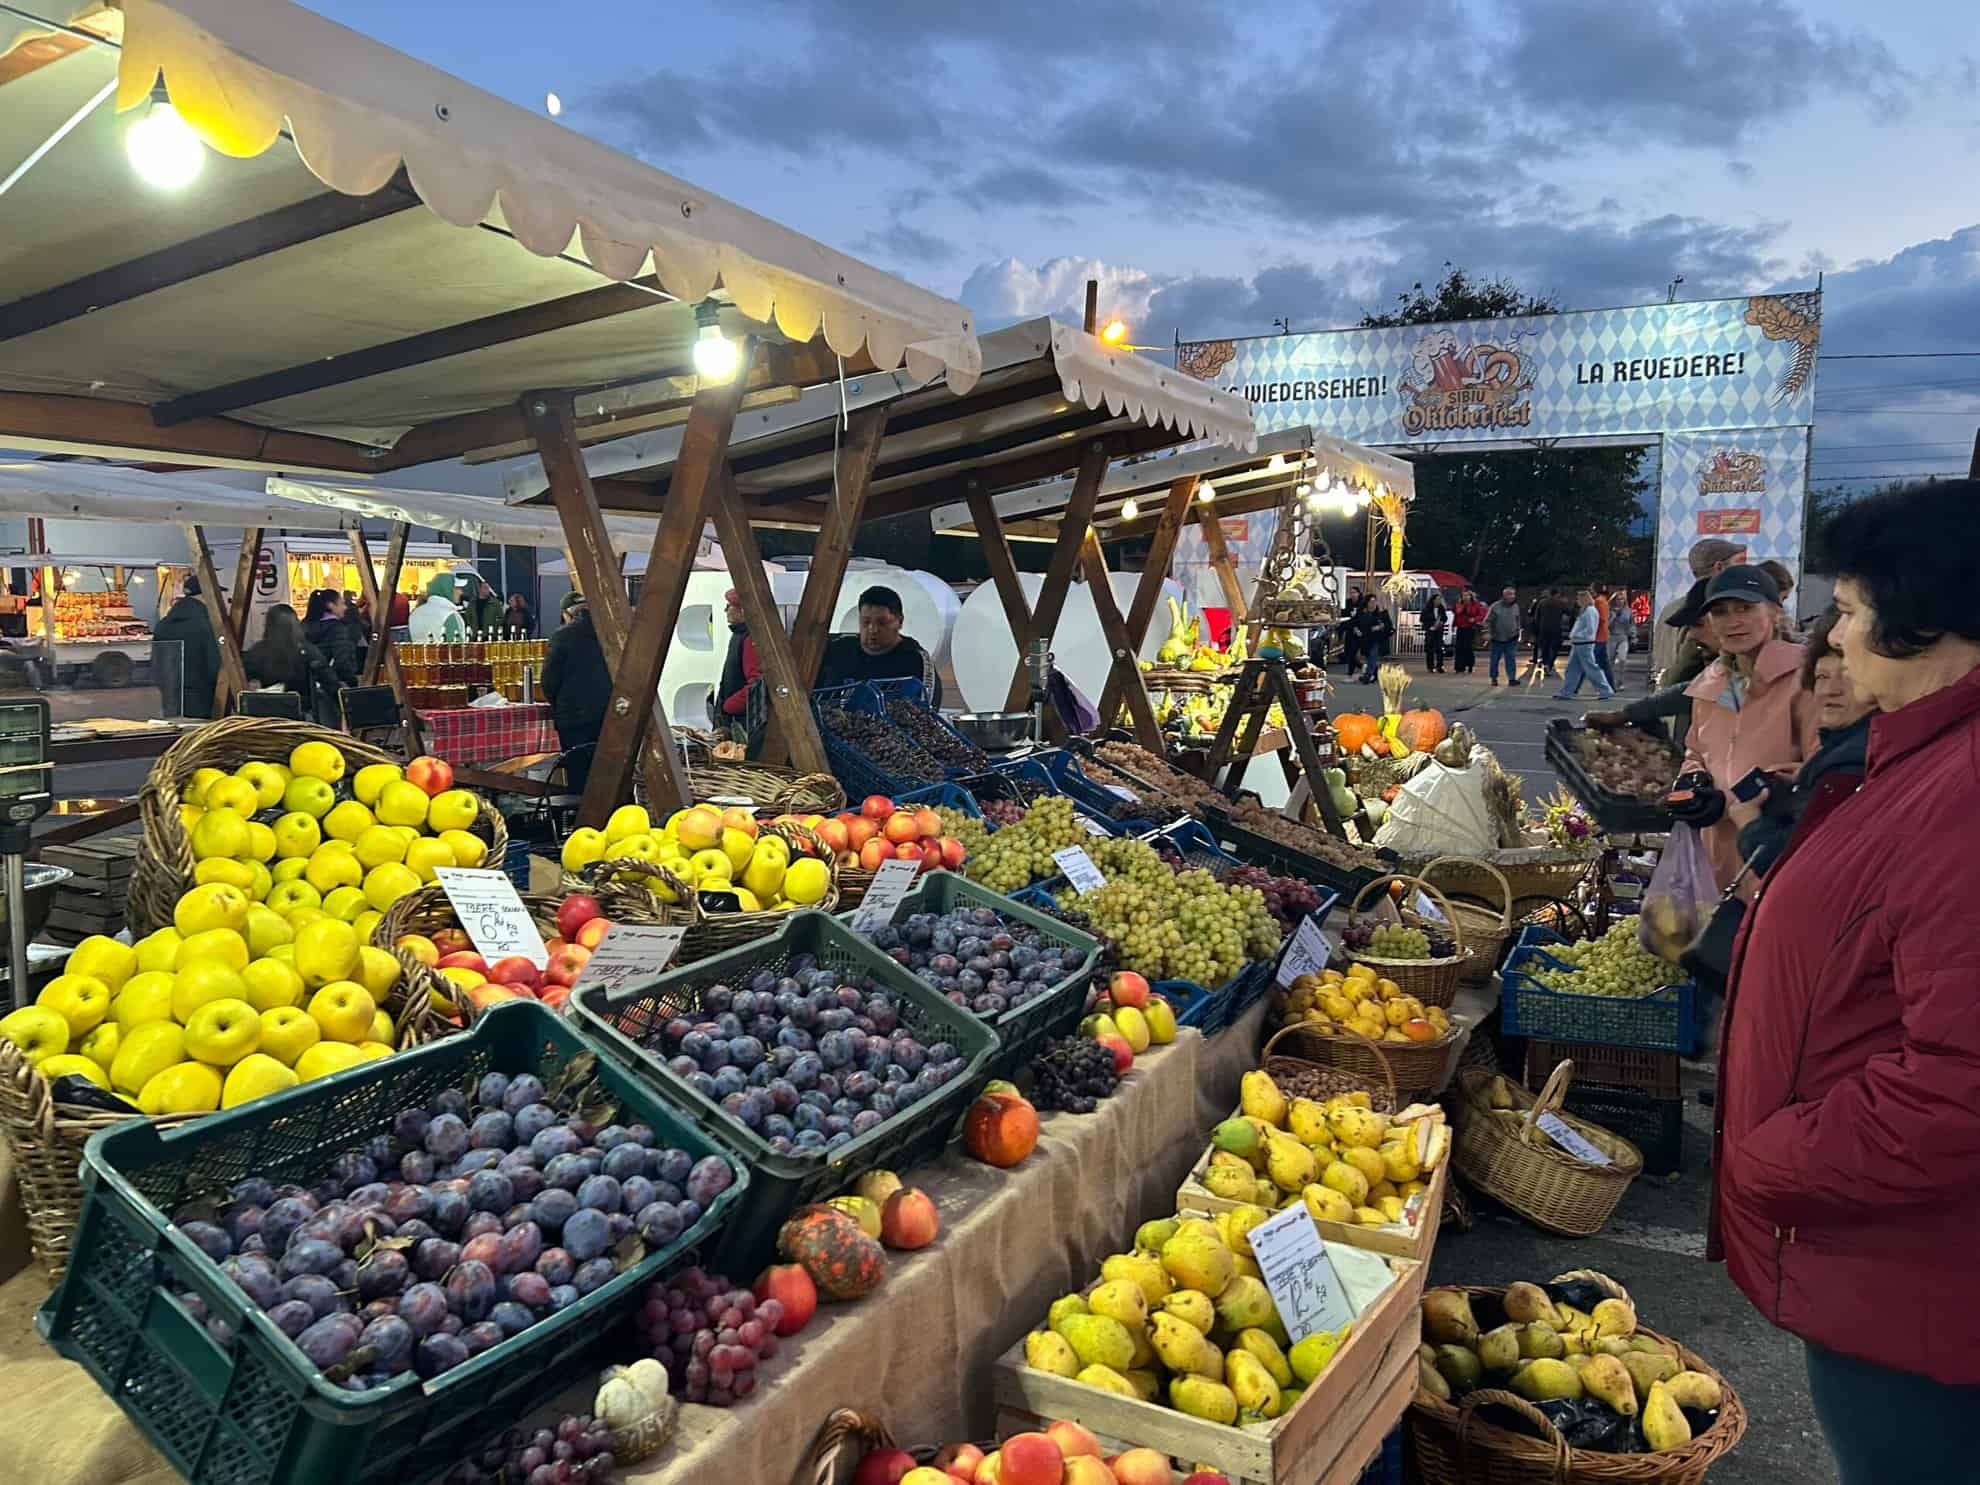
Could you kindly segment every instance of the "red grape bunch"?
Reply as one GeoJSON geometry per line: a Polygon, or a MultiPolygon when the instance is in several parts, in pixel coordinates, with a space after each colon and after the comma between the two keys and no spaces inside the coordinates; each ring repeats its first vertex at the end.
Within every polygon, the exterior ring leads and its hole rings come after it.
{"type": "Polygon", "coordinates": [[[612,1480],[616,1462],[610,1450],[610,1427],[589,1415],[564,1416],[553,1428],[511,1429],[443,1476],[441,1485],[595,1485],[612,1480]]]}
{"type": "Polygon", "coordinates": [[[685,1401],[726,1407],[751,1395],[757,1384],[759,1363],[772,1359],[777,1353],[777,1328],[784,1318],[783,1306],[775,1297],[760,1301],[747,1289],[696,1267],[648,1289],[634,1322],[651,1355],[668,1367],[671,1385],[685,1401]]]}
{"type": "Polygon", "coordinates": [[[1225,879],[1228,886],[1254,886],[1264,895],[1267,907],[1285,935],[1292,933],[1302,919],[1319,907],[1320,893],[1312,884],[1297,878],[1275,875],[1257,866],[1242,865],[1232,869],[1225,879]]]}

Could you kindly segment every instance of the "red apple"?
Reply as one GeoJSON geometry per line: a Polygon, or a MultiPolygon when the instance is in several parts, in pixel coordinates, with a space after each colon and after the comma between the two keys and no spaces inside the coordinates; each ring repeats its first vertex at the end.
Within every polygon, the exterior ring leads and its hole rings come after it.
{"type": "Polygon", "coordinates": [[[557,909],[554,921],[559,934],[568,939],[575,939],[577,928],[601,914],[601,908],[596,898],[587,894],[572,894],[564,899],[557,909]]]}
{"type": "Polygon", "coordinates": [[[908,841],[899,843],[893,846],[890,853],[894,859],[908,860],[926,864],[918,841],[908,841]]]}
{"type": "Polygon", "coordinates": [[[497,961],[487,972],[490,980],[495,983],[513,986],[534,986],[540,982],[542,974],[529,958],[519,955],[511,955],[497,961]]]}
{"type": "Polygon", "coordinates": [[[919,834],[912,813],[902,811],[889,816],[882,827],[882,833],[886,839],[897,844],[916,840],[919,834]]]}
{"type": "Polygon", "coordinates": [[[855,851],[862,849],[879,831],[879,822],[861,816],[851,818],[847,824],[848,848],[855,851]]]}
{"type": "Polygon", "coordinates": [[[568,987],[574,986],[591,956],[591,950],[577,945],[567,945],[550,957],[542,977],[545,982],[568,987]]]}
{"type": "Polygon", "coordinates": [[[945,864],[943,850],[939,840],[931,838],[923,838],[909,844],[920,851],[924,871],[941,869],[945,864]]]}
{"type": "Polygon", "coordinates": [[[437,930],[428,936],[442,955],[469,950],[471,946],[471,940],[464,930],[458,927],[451,927],[437,930]]]}
{"type": "Polygon", "coordinates": [[[1123,970],[1115,972],[1108,983],[1107,992],[1115,1005],[1138,1008],[1146,1007],[1151,992],[1148,982],[1138,973],[1123,970]]]}
{"type": "Polygon", "coordinates": [[[776,1297],[782,1308],[782,1317],[776,1327],[776,1334],[785,1337],[795,1334],[807,1324],[816,1310],[818,1301],[815,1285],[803,1267],[795,1264],[780,1264],[765,1268],[758,1276],[753,1287],[753,1294],[759,1302],[776,1297]]]}
{"type": "Polygon", "coordinates": [[[860,1460],[853,1477],[853,1485],[897,1485],[908,1472],[916,1468],[916,1462],[912,1454],[898,1448],[885,1448],[867,1454],[860,1460]]]}
{"type": "Polygon", "coordinates": [[[481,955],[469,949],[463,949],[458,951],[443,954],[436,967],[443,969],[448,968],[465,968],[487,976],[489,972],[489,967],[481,955]]]}
{"type": "Polygon", "coordinates": [[[541,987],[537,995],[540,1002],[554,1010],[561,1010],[566,1004],[572,988],[568,985],[552,983],[541,987]]]}
{"type": "Polygon", "coordinates": [[[830,851],[835,853],[847,850],[850,839],[848,829],[844,822],[838,819],[830,819],[822,822],[816,829],[816,833],[830,851]]]}
{"type": "Polygon", "coordinates": [[[860,867],[869,872],[876,871],[882,861],[894,858],[894,846],[883,838],[876,837],[867,841],[860,851],[858,858],[860,867]]]}
{"type": "Polygon", "coordinates": [[[1117,1035],[1109,1036],[1102,1035],[1096,1039],[1100,1044],[1109,1048],[1113,1053],[1117,1071],[1123,1074],[1131,1068],[1133,1061],[1133,1053],[1130,1045],[1124,1038],[1117,1035]]]}
{"type": "Polygon", "coordinates": [[[940,815],[932,807],[921,807],[914,812],[913,819],[918,834],[923,837],[940,837],[943,828],[940,815]]]}
{"type": "Polygon", "coordinates": [[[885,820],[895,812],[894,802],[887,797],[875,794],[867,797],[863,802],[861,812],[864,817],[876,821],[885,820]]]}
{"type": "Polygon", "coordinates": [[[940,1229],[939,1216],[934,1201],[920,1188],[903,1187],[890,1194],[881,1207],[881,1241],[890,1248],[912,1250],[924,1247],[934,1240],[940,1229]]]}
{"type": "Polygon", "coordinates": [[[561,937],[555,937],[545,941],[546,960],[553,957],[562,949],[567,946],[567,940],[561,937]]]}
{"type": "Polygon", "coordinates": [[[974,1485],[979,1467],[985,1456],[983,1450],[975,1443],[960,1443],[947,1446],[938,1453],[933,1462],[933,1467],[946,1473],[964,1485],[974,1485]]]}
{"type": "Polygon", "coordinates": [[[453,788],[454,772],[452,766],[442,759],[428,755],[423,755],[414,759],[405,767],[405,779],[420,788],[429,796],[436,796],[453,788]]]}
{"type": "Polygon", "coordinates": [[[595,950],[612,926],[611,920],[601,916],[590,919],[579,928],[575,940],[577,945],[587,950],[595,950]]]}
{"type": "Polygon", "coordinates": [[[938,842],[942,855],[942,865],[952,870],[959,869],[965,862],[967,855],[967,847],[958,839],[951,836],[943,836],[938,842]]]}

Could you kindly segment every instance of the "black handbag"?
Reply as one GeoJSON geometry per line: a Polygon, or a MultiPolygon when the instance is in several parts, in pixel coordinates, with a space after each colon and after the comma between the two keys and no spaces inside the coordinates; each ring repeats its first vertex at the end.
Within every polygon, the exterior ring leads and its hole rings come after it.
{"type": "Polygon", "coordinates": [[[1740,885],[1752,869],[1757,855],[1744,863],[1700,932],[1679,957],[1680,966],[1693,975],[1700,987],[1723,994],[1729,979],[1734,947],[1747,911],[1747,905],[1737,894],[1740,885]]]}

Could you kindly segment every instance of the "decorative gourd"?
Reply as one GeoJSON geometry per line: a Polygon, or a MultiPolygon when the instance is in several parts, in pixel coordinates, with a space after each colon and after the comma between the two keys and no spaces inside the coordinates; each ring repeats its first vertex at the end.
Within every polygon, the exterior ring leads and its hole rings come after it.
{"type": "Polygon", "coordinates": [[[778,1245],[781,1252],[804,1269],[822,1296],[831,1299],[857,1299],[875,1290],[885,1277],[885,1258],[880,1244],[864,1232],[857,1221],[839,1210],[812,1204],[799,1209],[780,1229],[778,1245]]]}
{"type": "Polygon", "coordinates": [[[1447,727],[1443,714],[1432,708],[1415,708],[1401,714],[1396,726],[1396,738],[1414,751],[1429,752],[1446,737],[1447,727]]]}
{"type": "Polygon", "coordinates": [[[622,1463],[638,1462],[656,1452],[669,1435],[679,1406],[669,1395],[668,1378],[664,1365],[651,1358],[644,1358],[626,1367],[614,1366],[606,1368],[594,1397],[593,1414],[611,1429],[612,1455],[622,1463]]]}
{"type": "Polygon", "coordinates": [[[1345,713],[1333,718],[1333,726],[1337,741],[1344,752],[1351,754],[1359,752],[1363,745],[1371,741],[1379,734],[1380,724],[1374,716],[1360,713],[1345,713]]]}
{"type": "Polygon", "coordinates": [[[963,1145],[972,1156],[990,1165],[1007,1168],[1017,1165],[1030,1154],[1038,1139],[1039,1125],[1035,1108],[1018,1094],[988,1090],[970,1106],[963,1123],[963,1145]]]}

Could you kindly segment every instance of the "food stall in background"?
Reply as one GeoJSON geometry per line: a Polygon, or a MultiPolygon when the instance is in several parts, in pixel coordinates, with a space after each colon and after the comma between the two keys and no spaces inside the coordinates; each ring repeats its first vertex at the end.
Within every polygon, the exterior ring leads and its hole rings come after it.
{"type": "MultiPolygon", "coordinates": [[[[303,616],[311,593],[324,587],[345,593],[361,593],[364,587],[348,540],[340,536],[264,536],[246,633],[251,644],[270,605],[286,603],[303,616]]],[[[432,578],[473,567],[472,559],[459,555],[445,542],[408,542],[400,569],[397,590],[417,605],[432,578]]],[[[239,541],[215,543],[213,550],[217,570],[228,575],[234,571],[239,557],[239,541]]],[[[379,583],[385,580],[382,543],[371,558],[379,583]]]]}
{"type": "Polygon", "coordinates": [[[22,622],[0,624],[9,651],[34,665],[50,685],[84,679],[103,688],[130,685],[137,667],[151,660],[150,616],[159,608],[155,598],[170,569],[154,556],[67,555],[51,553],[26,555],[8,561],[30,562],[28,592],[17,610],[22,622]]]}

